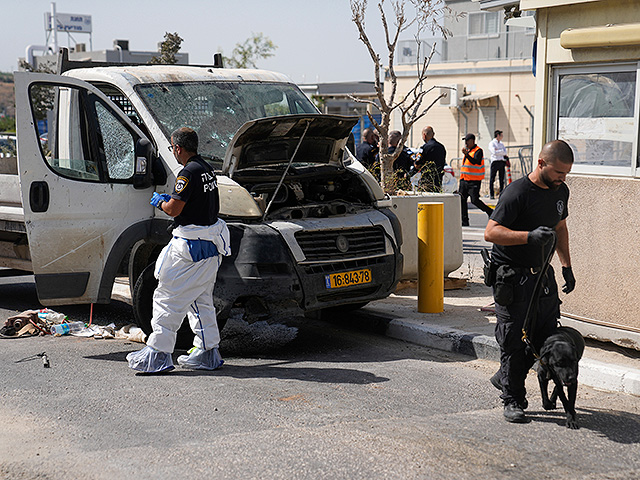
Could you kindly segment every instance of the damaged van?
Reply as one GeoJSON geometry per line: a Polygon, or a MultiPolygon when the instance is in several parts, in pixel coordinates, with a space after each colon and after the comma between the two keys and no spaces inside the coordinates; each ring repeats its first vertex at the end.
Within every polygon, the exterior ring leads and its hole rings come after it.
{"type": "Polygon", "coordinates": [[[267,71],[169,65],[140,66],[92,66],[88,68],[62,68],[62,75],[17,72],[15,76],[18,140],[17,172],[0,174],[0,267],[34,274],[39,298],[43,305],[110,302],[115,276],[128,275],[136,320],[147,332],[150,328],[151,296],[156,283],[152,273],[153,262],[170,238],[172,219],[149,204],[153,191],[170,194],[181,167],[170,152],[170,133],[181,126],[191,126],[200,136],[199,154],[217,171],[221,205],[220,215],[230,226],[233,256],[223,259],[213,296],[222,321],[234,307],[267,315],[271,306],[291,301],[307,313],[334,307],[354,308],[392,293],[402,272],[401,227],[378,183],[350,153],[347,144],[355,118],[319,114],[313,103],[285,76],[267,71]],[[42,144],[36,125],[46,118],[49,126],[47,142],[42,144]]]}

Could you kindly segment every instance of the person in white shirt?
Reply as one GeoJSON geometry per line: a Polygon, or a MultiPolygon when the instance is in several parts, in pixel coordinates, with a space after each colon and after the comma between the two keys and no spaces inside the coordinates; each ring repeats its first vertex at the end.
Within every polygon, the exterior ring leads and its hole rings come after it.
{"type": "Polygon", "coordinates": [[[506,153],[506,148],[502,142],[503,136],[503,131],[497,129],[494,133],[494,139],[489,143],[490,159],[490,198],[495,199],[494,190],[494,183],[497,172],[499,175],[499,193],[501,194],[504,189],[505,171],[509,159],[506,153]]]}

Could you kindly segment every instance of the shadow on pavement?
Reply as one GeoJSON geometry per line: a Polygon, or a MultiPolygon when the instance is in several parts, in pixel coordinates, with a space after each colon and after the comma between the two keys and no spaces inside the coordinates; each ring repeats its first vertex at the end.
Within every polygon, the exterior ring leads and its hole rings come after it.
{"type": "MultiPolygon", "coordinates": [[[[605,409],[596,409],[576,408],[578,416],[578,424],[581,429],[588,429],[614,442],[625,444],[635,444],[640,443],[640,416],[632,413],[605,409]]],[[[559,408],[553,411],[528,411],[527,414],[533,422],[555,423],[565,429],[566,414],[560,405],[559,408]]]]}

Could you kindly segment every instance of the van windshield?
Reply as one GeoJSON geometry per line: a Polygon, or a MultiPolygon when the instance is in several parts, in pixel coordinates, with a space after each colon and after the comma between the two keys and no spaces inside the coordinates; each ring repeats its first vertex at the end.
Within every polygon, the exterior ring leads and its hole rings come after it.
{"type": "Polygon", "coordinates": [[[310,113],[315,114],[319,112],[310,101],[295,85],[279,83],[223,82],[191,82],[187,83],[162,83],[137,85],[136,90],[167,137],[176,129],[185,126],[192,127],[199,135],[199,153],[217,169],[221,169],[227,147],[237,130],[247,121],[270,116],[310,113]]]}

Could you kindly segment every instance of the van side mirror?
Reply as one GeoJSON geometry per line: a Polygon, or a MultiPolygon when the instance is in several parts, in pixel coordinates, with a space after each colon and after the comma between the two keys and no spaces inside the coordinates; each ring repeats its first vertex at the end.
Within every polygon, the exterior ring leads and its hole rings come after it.
{"type": "Polygon", "coordinates": [[[138,139],[135,146],[135,171],[133,177],[133,186],[137,189],[144,189],[150,187],[153,181],[152,172],[152,165],[154,154],[154,149],[151,143],[146,139],[138,139]]]}

